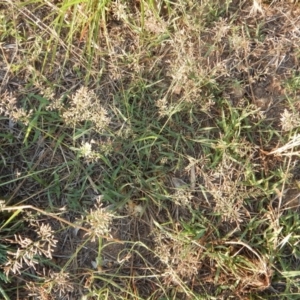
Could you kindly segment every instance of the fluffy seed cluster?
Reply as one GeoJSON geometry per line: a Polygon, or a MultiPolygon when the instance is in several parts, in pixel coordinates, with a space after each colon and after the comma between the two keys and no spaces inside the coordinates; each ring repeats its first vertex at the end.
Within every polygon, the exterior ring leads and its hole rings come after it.
{"type": "Polygon", "coordinates": [[[66,123],[73,126],[88,121],[92,123],[94,127],[98,132],[102,132],[110,123],[110,119],[107,115],[107,111],[101,104],[94,92],[90,90],[86,87],[82,87],[70,98],[70,106],[67,110],[63,112],[62,116],[66,123]]]}
{"type": "Polygon", "coordinates": [[[106,209],[102,207],[101,199],[101,195],[96,201],[94,208],[90,210],[85,219],[85,222],[89,225],[90,229],[90,232],[86,234],[90,236],[92,241],[95,241],[98,237],[108,236],[110,232],[110,226],[112,221],[114,217],[114,214],[110,212],[106,209]]]}

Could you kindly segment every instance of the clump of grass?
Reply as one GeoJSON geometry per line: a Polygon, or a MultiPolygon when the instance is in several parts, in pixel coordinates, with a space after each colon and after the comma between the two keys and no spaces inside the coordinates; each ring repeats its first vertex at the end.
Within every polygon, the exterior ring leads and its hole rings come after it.
{"type": "Polygon", "coordinates": [[[298,238],[299,234],[298,150],[299,144],[297,56],[298,37],[296,28],[299,21],[291,12],[298,7],[281,1],[222,1],[155,1],[110,1],[14,2],[6,0],[2,7],[0,28],[6,28],[6,34],[2,36],[4,64],[0,106],[1,172],[0,195],[3,202],[2,212],[0,261],[2,269],[0,291],[5,299],[18,295],[43,299],[71,297],[75,299],[183,299],[295,297],[299,291],[297,266],[299,262],[298,238]]]}

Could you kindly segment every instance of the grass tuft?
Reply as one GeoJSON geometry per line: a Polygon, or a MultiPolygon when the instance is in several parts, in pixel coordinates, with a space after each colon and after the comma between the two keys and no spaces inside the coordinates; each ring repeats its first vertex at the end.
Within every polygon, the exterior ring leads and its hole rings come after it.
{"type": "Polygon", "coordinates": [[[0,5],[0,157],[0,211],[0,294],[3,299],[264,299],[297,299],[299,292],[299,174],[299,78],[298,70],[299,50],[299,4],[285,1],[218,1],[165,1],[52,0],[18,1],[4,0],[0,5]]]}

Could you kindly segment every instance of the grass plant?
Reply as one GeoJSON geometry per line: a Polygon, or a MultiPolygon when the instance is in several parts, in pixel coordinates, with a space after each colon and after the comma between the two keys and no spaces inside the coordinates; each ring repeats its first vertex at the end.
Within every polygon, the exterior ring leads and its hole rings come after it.
{"type": "Polygon", "coordinates": [[[282,1],[205,0],[201,1],[136,0],[76,0],[46,0],[24,1],[1,0],[0,5],[0,193],[1,207],[0,238],[0,294],[3,299],[289,299],[299,299],[299,238],[300,234],[299,201],[299,50],[299,4],[282,1]]]}

